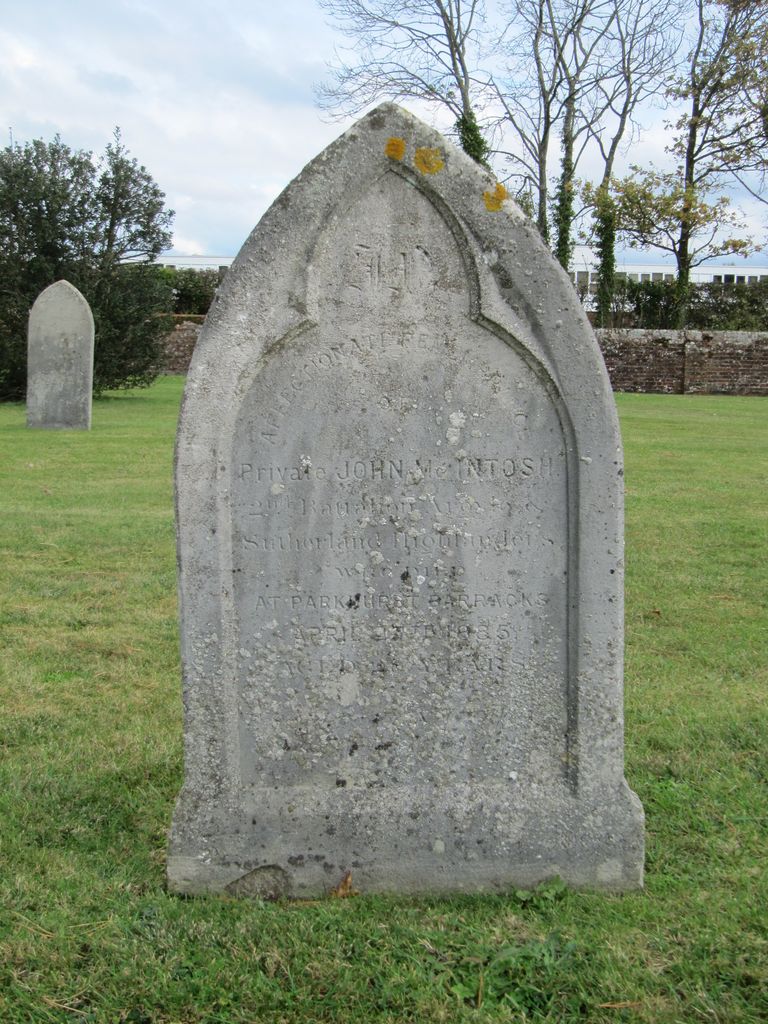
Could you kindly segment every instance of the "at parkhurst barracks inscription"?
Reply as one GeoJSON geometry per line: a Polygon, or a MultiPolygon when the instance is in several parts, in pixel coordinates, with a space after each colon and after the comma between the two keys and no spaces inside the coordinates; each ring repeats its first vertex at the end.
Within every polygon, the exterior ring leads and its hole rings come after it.
{"type": "Polygon", "coordinates": [[[534,884],[555,874],[573,884],[629,889],[642,884],[643,810],[623,779],[622,690],[622,459],[614,404],[600,354],[570,283],[499,184],[443,138],[396,106],[384,105],[365,117],[310,164],[273,205],[242,249],[208,318],[189,372],[177,442],[177,501],[186,747],[185,781],[171,829],[168,876],[173,891],[305,896],[327,893],[349,872],[360,891],[476,891],[534,884]]]}

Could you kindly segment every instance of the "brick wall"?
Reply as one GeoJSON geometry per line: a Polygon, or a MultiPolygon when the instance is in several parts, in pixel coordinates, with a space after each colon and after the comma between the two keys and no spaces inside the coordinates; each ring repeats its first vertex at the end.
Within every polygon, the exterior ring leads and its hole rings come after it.
{"type": "MultiPolygon", "coordinates": [[[[673,393],[719,393],[768,395],[768,333],[607,329],[596,331],[614,391],[673,393]]],[[[205,317],[189,315],[175,317],[175,325],[166,342],[165,373],[185,374],[205,317]]]]}
{"type": "Polygon", "coordinates": [[[768,333],[724,332],[698,332],[688,331],[687,335],[685,380],[687,393],[719,393],[768,395],[768,333]]]}
{"type": "Polygon", "coordinates": [[[682,393],[685,361],[685,346],[681,332],[625,329],[598,329],[596,333],[614,391],[674,393],[682,393]]]}
{"type": "Polygon", "coordinates": [[[715,393],[768,395],[768,332],[612,330],[596,330],[614,391],[667,393],[715,393]]]}

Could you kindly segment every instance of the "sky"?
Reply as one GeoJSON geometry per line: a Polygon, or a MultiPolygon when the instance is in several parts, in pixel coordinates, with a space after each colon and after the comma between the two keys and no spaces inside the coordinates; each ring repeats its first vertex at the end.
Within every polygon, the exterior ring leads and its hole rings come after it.
{"type": "MultiPolygon", "coordinates": [[[[268,206],[304,165],[352,123],[352,118],[332,121],[316,107],[314,86],[323,80],[340,38],[314,0],[217,0],[35,0],[5,5],[0,23],[0,145],[59,135],[72,148],[102,152],[117,125],[130,154],[146,166],[175,211],[173,254],[233,257],[268,206]]],[[[651,155],[664,160],[663,114],[656,114],[656,128],[642,139],[643,160],[651,155]]],[[[407,104],[416,113],[441,126],[426,108],[407,104]]],[[[762,211],[754,211],[751,219],[762,236],[762,211]]],[[[636,259],[659,259],[638,253],[636,259]]]]}
{"type": "Polygon", "coordinates": [[[313,0],[220,0],[216,3],[185,0],[35,0],[4,5],[0,25],[0,142],[52,138],[57,132],[70,147],[102,152],[117,125],[131,154],[147,167],[175,211],[174,252],[234,256],[266,208],[305,164],[351,123],[324,120],[316,106],[312,85],[325,75],[325,62],[333,56],[335,37],[313,0]]]}

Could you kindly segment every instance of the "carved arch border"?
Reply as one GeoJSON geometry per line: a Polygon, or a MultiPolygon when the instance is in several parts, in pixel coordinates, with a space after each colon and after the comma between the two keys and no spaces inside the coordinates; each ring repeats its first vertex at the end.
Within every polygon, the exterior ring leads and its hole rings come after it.
{"type": "MultiPolygon", "coordinates": [[[[330,222],[343,205],[351,207],[380,180],[392,173],[414,188],[432,205],[452,236],[464,268],[468,285],[469,319],[493,335],[515,352],[541,384],[557,415],[565,451],[565,479],[567,512],[566,541],[567,545],[565,702],[566,711],[565,755],[563,774],[567,786],[575,794],[578,789],[577,735],[579,706],[578,677],[579,626],[578,599],[580,582],[578,548],[579,524],[578,478],[578,453],[575,432],[563,397],[549,369],[533,352],[508,330],[484,314],[480,277],[467,233],[449,205],[438,193],[406,166],[393,163],[379,174],[367,178],[352,198],[347,194],[345,203],[338,201],[324,211],[323,222],[310,252],[310,259],[322,243],[330,222]]],[[[224,631],[222,656],[231,677],[230,707],[238,703],[235,667],[237,659],[236,613],[232,588],[232,547],[230,511],[221,498],[217,503],[217,519],[220,538],[225,538],[221,568],[222,620],[231,627],[224,631]]],[[[240,405],[257,378],[268,356],[318,326],[319,319],[309,315],[289,331],[265,345],[258,359],[242,368],[237,378],[240,405]]],[[[229,769],[241,783],[241,752],[239,748],[240,728],[234,728],[238,747],[229,769]]],[[[224,494],[232,491],[232,457],[227,460],[224,494]]],[[[309,314],[309,283],[305,273],[303,298],[309,314]]]]}
{"type": "Polygon", "coordinates": [[[225,498],[232,480],[231,427],[244,394],[268,354],[316,325],[307,306],[310,257],[333,217],[390,172],[417,188],[451,231],[466,267],[470,291],[469,318],[513,350],[541,382],[558,415],[566,450],[568,577],[567,600],[567,785],[573,795],[616,784],[623,761],[620,691],[621,650],[612,645],[611,630],[621,626],[621,492],[611,463],[621,471],[620,442],[607,380],[598,351],[571,287],[532,228],[515,212],[486,213],[481,196],[490,178],[460,152],[446,152],[446,170],[431,179],[383,156],[387,134],[398,130],[416,141],[446,146],[441,137],[402,110],[391,106],[372,112],[318,156],[272,205],[241,250],[206,323],[190,369],[177,438],[177,493],[185,703],[196,710],[187,716],[185,773],[196,772],[194,792],[206,794],[196,807],[237,793],[241,785],[239,752],[232,748],[237,729],[236,622],[233,616],[231,522],[225,498]],[[515,245],[545,277],[546,292],[525,274],[515,277],[515,245]],[[569,319],[568,338],[554,332],[548,302],[558,305],[569,319]],[[581,689],[581,678],[589,688],[598,680],[599,703],[581,689]],[[570,408],[594,380],[594,398],[570,408]],[[274,248],[288,231],[292,244],[282,252],[274,248]],[[499,250],[497,264],[487,262],[491,249],[499,250]],[[595,622],[607,613],[608,629],[595,622]],[[586,473],[580,462],[595,463],[586,473]],[[203,766],[196,753],[206,750],[203,766]]]}

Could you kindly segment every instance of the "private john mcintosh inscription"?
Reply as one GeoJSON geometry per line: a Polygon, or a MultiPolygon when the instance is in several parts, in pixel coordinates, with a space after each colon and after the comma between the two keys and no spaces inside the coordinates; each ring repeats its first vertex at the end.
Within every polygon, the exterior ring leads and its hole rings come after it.
{"type": "Polygon", "coordinates": [[[269,211],[242,250],[202,334],[188,380],[177,445],[178,522],[187,769],[172,828],[168,872],[174,890],[308,896],[330,890],[348,871],[364,891],[494,890],[559,875],[571,883],[626,888],[642,884],[642,810],[623,780],[621,699],[622,611],[621,450],[610,390],[596,345],[569,283],[499,185],[431,130],[393,105],[372,112],[306,168],[269,211]]]}

